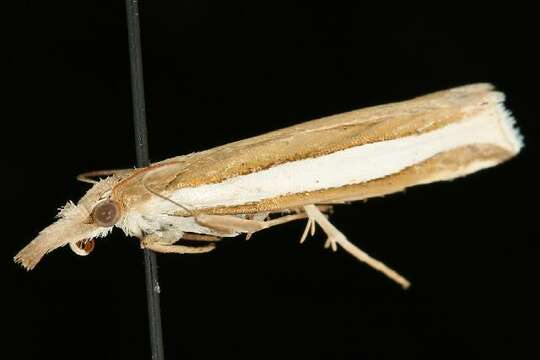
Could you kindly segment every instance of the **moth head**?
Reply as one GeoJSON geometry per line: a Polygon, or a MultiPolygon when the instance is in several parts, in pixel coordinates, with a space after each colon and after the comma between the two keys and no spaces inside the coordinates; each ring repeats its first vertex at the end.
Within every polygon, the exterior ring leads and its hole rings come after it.
{"type": "Polygon", "coordinates": [[[122,203],[112,197],[112,189],[121,179],[116,176],[111,176],[96,183],[77,203],[69,202],[61,208],[57,216],[58,220],[41,231],[37,237],[33,240],[16,255],[14,260],[29,270],[33,269],[45,254],[67,244],[77,255],[88,255],[94,248],[94,239],[107,235],[117,223],[121,221],[124,213],[122,203]]]}

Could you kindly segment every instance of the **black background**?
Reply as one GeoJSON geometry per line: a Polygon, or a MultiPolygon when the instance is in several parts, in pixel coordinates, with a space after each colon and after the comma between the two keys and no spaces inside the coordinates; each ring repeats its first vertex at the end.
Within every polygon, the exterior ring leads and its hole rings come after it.
{"type": "MultiPolygon", "coordinates": [[[[159,255],[165,351],[167,359],[244,358],[345,358],[366,359],[401,358],[534,357],[538,318],[536,289],[538,285],[537,170],[538,143],[537,38],[534,11],[491,5],[478,11],[447,1],[424,11],[387,6],[381,9],[332,3],[298,2],[144,1],[141,6],[147,109],[151,157],[153,161],[204,149],[310,119],[386,102],[400,100],[453,86],[482,81],[492,82],[509,96],[507,102],[525,136],[526,147],[518,157],[505,164],[455,181],[412,188],[404,193],[337,208],[331,220],[355,243],[407,276],[414,283],[407,292],[342,251],[335,254],[323,249],[321,233],[301,246],[297,243],[304,225],[298,222],[257,234],[248,243],[239,238],[226,240],[213,253],[202,256],[159,255]]],[[[142,257],[137,242],[118,231],[98,242],[93,255],[80,258],[63,248],[47,256],[32,273],[12,263],[13,255],[53,220],[57,208],[70,199],[77,200],[88,187],[73,180],[77,174],[88,170],[134,166],[134,151],[126,28],[123,1],[21,2],[2,11],[8,27],[2,57],[7,60],[3,88],[8,91],[3,119],[4,207],[2,265],[4,281],[4,351],[18,359],[150,359],[142,257]]]]}

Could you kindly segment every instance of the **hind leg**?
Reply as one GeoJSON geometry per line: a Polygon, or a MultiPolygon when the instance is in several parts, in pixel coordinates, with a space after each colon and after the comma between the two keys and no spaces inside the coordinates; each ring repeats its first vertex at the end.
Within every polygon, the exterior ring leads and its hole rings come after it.
{"type": "MultiPolygon", "coordinates": [[[[315,205],[306,205],[304,208],[311,224],[317,223],[327,235],[326,247],[331,247],[335,252],[338,244],[349,253],[358,259],[384,274],[391,279],[400,284],[403,288],[407,288],[410,286],[410,282],[394,270],[390,268],[382,262],[372,257],[349,241],[326,217],[315,205]]],[[[304,234],[308,235],[305,230],[304,234]]]]}

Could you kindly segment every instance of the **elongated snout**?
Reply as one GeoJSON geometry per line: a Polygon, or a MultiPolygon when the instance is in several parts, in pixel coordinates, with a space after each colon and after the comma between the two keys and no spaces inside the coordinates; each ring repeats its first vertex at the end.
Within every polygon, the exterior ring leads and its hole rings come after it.
{"type": "Polygon", "coordinates": [[[95,238],[103,235],[110,230],[91,223],[90,224],[82,222],[78,219],[74,218],[62,218],[57,221],[40,232],[40,234],[26,246],[14,257],[14,261],[20,264],[28,270],[32,269],[37,265],[44,255],[58,248],[67,244],[76,244],[81,241],[95,238]]]}

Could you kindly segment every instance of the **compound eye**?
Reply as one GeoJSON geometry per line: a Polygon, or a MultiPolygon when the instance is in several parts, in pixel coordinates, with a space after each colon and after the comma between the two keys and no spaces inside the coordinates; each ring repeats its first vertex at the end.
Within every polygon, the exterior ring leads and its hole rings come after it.
{"type": "Polygon", "coordinates": [[[109,227],[115,224],[119,220],[120,216],[120,207],[117,201],[111,200],[107,200],[103,202],[96,205],[91,214],[94,223],[100,226],[105,227],[109,227]]]}

